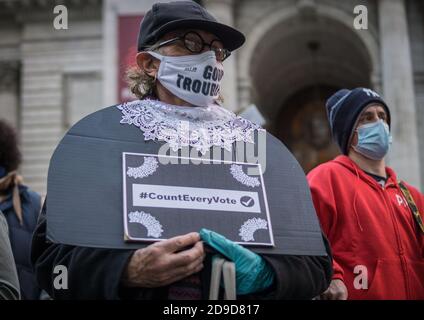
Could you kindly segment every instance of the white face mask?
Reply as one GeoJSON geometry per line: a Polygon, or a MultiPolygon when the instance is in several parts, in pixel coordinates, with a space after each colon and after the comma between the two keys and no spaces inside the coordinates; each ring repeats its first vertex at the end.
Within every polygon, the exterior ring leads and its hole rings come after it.
{"type": "Polygon", "coordinates": [[[202,106],[206,107],[212,105],[216,105],[216,100],[219,96],[220,90],[220,83],[224,73],[222,65],[217,62],[214,51],[208,51],[198,55],[176,56],[164,56],[154,52],[148,52],[154,57],[161,61],[157,77],[161,84],[173,94],[181,99],[190,103],[196,106],[202,106]]]}

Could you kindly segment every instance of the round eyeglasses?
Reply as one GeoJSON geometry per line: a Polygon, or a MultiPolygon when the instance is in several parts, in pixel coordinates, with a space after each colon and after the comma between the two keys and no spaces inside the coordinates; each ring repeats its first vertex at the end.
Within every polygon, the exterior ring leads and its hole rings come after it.
{"type": "Polygon", "coordinates": [[[226,59],[232,54],[228,49],[223,48],[223,44],[220,40],[216,39],[209,43],[206,43],[201,36],[197,33],[193,31],[190,31],[181,36],[178,36],[160,43],[156,44],[149,48],[149,50],[155,50],[159,48],[177,41],[181,40],[187,50],[193,53],[198,54],[202,52],[206,45],[211,50],[215,52],[216,60],[222,62],[226,59]]]}

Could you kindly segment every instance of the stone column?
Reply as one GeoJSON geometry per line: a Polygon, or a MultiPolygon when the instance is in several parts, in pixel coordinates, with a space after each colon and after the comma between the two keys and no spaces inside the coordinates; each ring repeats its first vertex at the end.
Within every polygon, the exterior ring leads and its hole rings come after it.
{"type": "Polygon", "coordinates": [[[407,22],[406,11],[404,0],[379,0],[379,22],[381,49],[382,64],[383,90],[384,98],[390,109],[392,117],[391,124],[393,139],[393,145],[388,160],[388,164],[393,167],[400,179],[403,179],[415,186],[420,188],[420,169],[417,127],[413,77],[409,37],[407,22]]]}
{"type": "Polygon", "coordinates": [[[18,106],[19,102],[18,93],[19,71],[19,65],[17,61],[4,61],[0,63],[0,74],[2,75],[0,78],[0,118],[5,120],[15,127],[18,127],[18,106]]]}
{"type": "MultiPolygon", "coordinates": [[[[224,61],[224,77],[222,83],[222,94],[224,98],[224,106],[231,111],[237,111],[239,108],[238,103],[236,57],[236,52],[233,52],[231,56],[224,61]]],[[[204,0],[203,4],[206,10],[209,12],[220,22],[228,25],[234,27],[234,0],[204,0]]]]}

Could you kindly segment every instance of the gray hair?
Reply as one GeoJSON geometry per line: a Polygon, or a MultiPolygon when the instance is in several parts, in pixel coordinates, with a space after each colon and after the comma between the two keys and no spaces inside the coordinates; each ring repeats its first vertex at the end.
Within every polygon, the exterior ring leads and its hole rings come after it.
{"type": "MultiPolygon", "coordinates": [[[[156,95],[155,89],[156,85],[156,78],[151,76],[146,73],[136,64],[132,66],[128,67],[125,73],[125,79],[128,85],[130,90],[137,98],[141,100],[149,96],[155,97],[156,95]]],[[[157,43],[155,43],[149,48],[153,48],[157,43]]],[[[157,51],[160,53],[160,48],[152,51],[157,51]]],[[[146,51],[151,50],[148,48],[144,50],[146,51]]]]}

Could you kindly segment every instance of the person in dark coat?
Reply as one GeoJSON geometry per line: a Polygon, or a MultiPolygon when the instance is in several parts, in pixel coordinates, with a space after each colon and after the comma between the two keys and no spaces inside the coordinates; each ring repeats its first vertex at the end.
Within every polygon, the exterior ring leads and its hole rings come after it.
{"type": "Polygon", "coordinates": [[[21,290],[21,299],[39,299],[41,291],[37,285],[32,265],[30,259],[30,254],[32,235],[37,223],[38,216],[41,208],[41,196],[23,184],[23,179],[17,172],[21,159],[16,133],[13,127],[3,120],[0,120],[0,211],[2,211],[8,223],[10,241],[18,273],[21,290]]]}
{"type": "MultiPolygon", "coordinates": [[[[160,241],[138,250],[118,250],[91,248],[52,243],[46,239],[46,214],[49,209],[45,202],[33,240],[32,259],[40,286],[56,299],[204,299],[208,297],[211,274],[211,254],[204,248],[204,243],[216,249],[222,248],[233,253],[236,272],[238,299],[311,299],[325,290],[329,285],[332,273],[331,253],[326,239],[327,256],[259,255],[228,240],[210,230],[203,230],[160,241]],[[53,273],[58,266],[67,272],[53,273]],[[67,275],[64,286],[58,280],[67,275]]],[[[140,121],[149,120],[153,110],[169,110],[169,118],[178,113],[189,118],[194,111],[200,113],[207,109],[208,119],[203,121],[200,114],[197,123],[206,132],[213,132],[206,126],[216,122],[213,133],[228,132],[222,124],[235,121],[237,116],[214,103],[219,99],[219,83],[223,73],[223,61],[244,42],[244,36],[237,30],[219,23],[201,6],[190,0],[166,3],[157,3],[145,15],[140,28],[137,59],[138,69],[129,72],[130,86],[143,105],[146,115],[140,121]],[[210,80],[201,82],[200,77],[210,80]]],[[[179,132],[175,119],[159,118],[158,114],[155,123],[162,121],[169,132],[179,132]]],[[[238,128],[234,128],[235,139],[246,142],[238,128]]],[[[155,134],[161,134],[157,131],[148,133],[144,132],[144,137],[151,138],[155,134]]],[[[189,144],[194,146],[203,136],[189,144]]],[[[156,136],[159,141],[165,137],[156,136]]]]}

